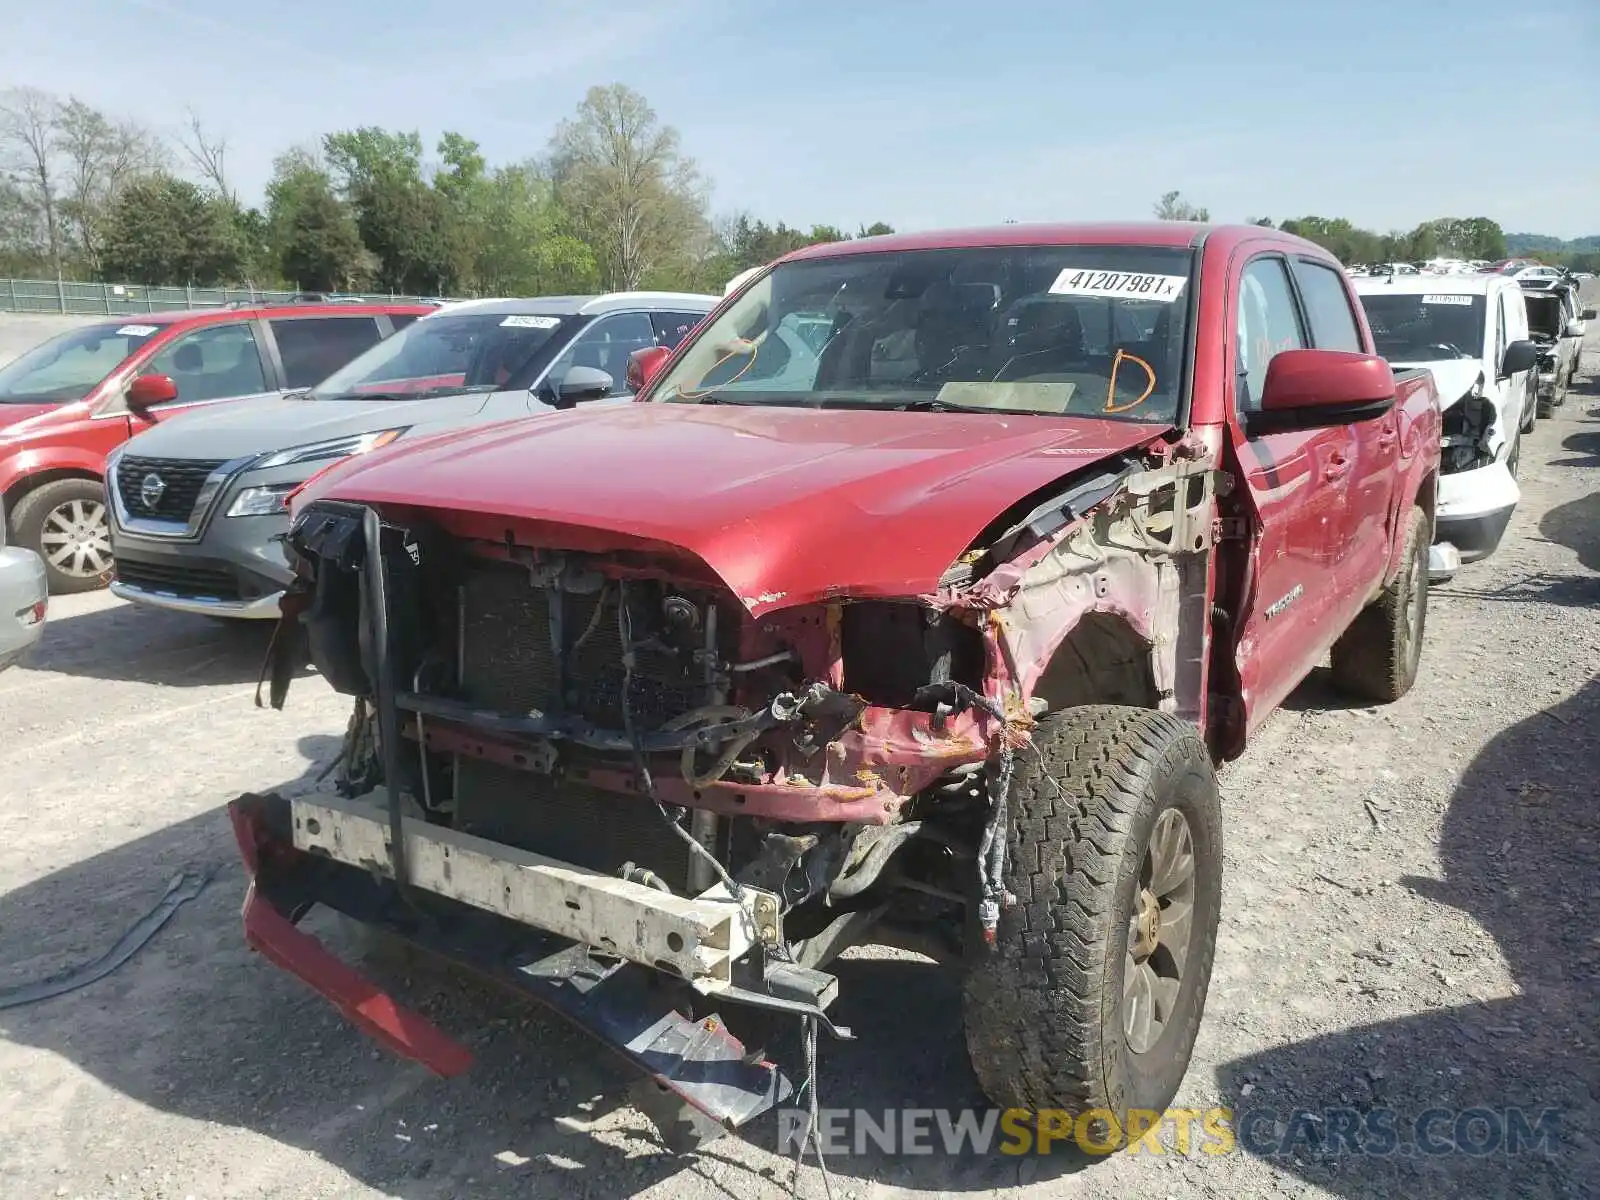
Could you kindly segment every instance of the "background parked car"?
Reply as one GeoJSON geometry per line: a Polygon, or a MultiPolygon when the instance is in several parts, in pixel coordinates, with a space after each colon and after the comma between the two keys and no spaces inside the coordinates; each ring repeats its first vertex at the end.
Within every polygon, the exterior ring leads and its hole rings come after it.
{"type": "Polygon", "coordinates": [[[1534,421],[1536,344],[1529,340],[1528,317],[1521,287],[1505,275],[1454,275],[1355,280],[1378,352],[1397,370],[1422,367],[1434,375],[1442,410],[1442,445],[1430,569],[1435,579],[1447,578],[1461,562],[1484,558],[1497,548],[1521,495],[1516,479],[1522,434],[1534,421]]]}
{"type": "Polygon", "coordinates": [[[259,393],[309,387],[402,326],[433,309],[422,305],[293,305],[158,313],[110,320],[61,333],[0,368],[0,494],[12,541],[43,556],[53,593],[79,592],[104,586],[110,577],[111,551],[102,489],[106,454],[143,429],[194,407],[259,393]]]}
{"type": "Polygon", "coordinates": [[[42,635],[46,615],[47,591],[44,563],[36,554],[20,547],[7,547],[3,527],[0,523],[0,671],[15,664],[42,635]]]}
{"type": "Polygon", "coordinates": [[[1542,349],[1538,365],[1538,416],[1547,418],[1562,404],[1577,372],[1587,320],[1593,317],[1593,309],[1582,309],[1576,283],[1564,277],[1520,277],[1516,279],[1524,294],[1533,338],[1542,349]]]}
{"type": "Polygon", "coordinates": [[[257,398],[152,429],[115,454],[108,470],[116,594],[140,603],[219,616],[277,618],[277,595],[291,578],[278,540],[287,529],[287,498],[306,478],[341,458],[372,451],[398,438],[523,417],[594,400],[629,400],[627,369],[631,352],[648,347],[674,347],[719,301],[714,296],[673,293],[623,293],[603,296],[457,302],[435,311],[299,396],[257,398]]]}

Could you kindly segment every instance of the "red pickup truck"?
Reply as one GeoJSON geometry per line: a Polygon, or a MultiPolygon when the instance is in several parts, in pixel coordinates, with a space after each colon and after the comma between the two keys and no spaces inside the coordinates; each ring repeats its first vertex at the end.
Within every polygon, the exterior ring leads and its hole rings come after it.
{"type": "MultiPolygon", "coordinates": [[[[1215,772],[1324,657],[1338,685],[1373,702],[1397,700],[1415,681],[1423,639],[1441,421],[1431,375],[1391,373],[1338,263],[1318,246],[1267,228],[1157,224],[1029,227],[891,236],[800,250],[745,282],[674,351],[640,350],[641,403],[464,431],[382,450],[313,478],[295,502],[289,540],[297,577],[282,603],[326,681],[355,700],[336,788],[304,796],[241,796],[230,811],[253,882],[245,907],[246,939],[387,1044],[447,1074],[467,1065],[462,1046],[382,993],[293,923],[316,903],[502,979],[576,1020],[655,1078],[638,1097],[669,1128],[691,1113],[731,1129],[791,1095],[789,1077],[761,1048],[772,1020],[798,1021],[809,1043],[849,1005],[829,964],[855,943],[907,946],[965,969],[964,1036],[978,1081],[997,1104],[1031,1110],[1163,1110],[1180,1086],[1202,1016],[1219,923],[1224,823],[1215,772]]],[[[276,706],[297,668],[285,636],[270,672],[276,706]]]]}
{"type": "Polygon", "coordinates": [[[147,426],[195,407],[270,391],[309,388],[408,321],[435,310],[428,305],[339,303],[244,307],[151,313],[110,318],[64,332],[0,367],[0,499],[12,542],[42,555],[54,594],[91,590],[108,583],[112,562],[102,485],[106,455],[147,426]]]}

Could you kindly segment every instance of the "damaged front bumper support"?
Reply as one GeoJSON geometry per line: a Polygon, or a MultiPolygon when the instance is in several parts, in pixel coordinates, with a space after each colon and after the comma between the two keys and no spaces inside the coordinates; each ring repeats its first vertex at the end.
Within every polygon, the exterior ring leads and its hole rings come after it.
{"type": "Polygon", "coordinates": [[[440,957],[469,967],[549,1006],[610,1046],[705,1121],[731,1131],[792,1095],[793,1086],[775,1064],[750,1053],[716,1015],[691,1020],[662,981],[679,981],[705,999],[813,1018],[838,1036],[850,1036],[823,1012],[838,995],[834,977],[775,958],[769,951],[783,938],[776,896],[749,887],[735,899],[721,885],[696,898],[681,897],[408,818],[404,822],[410,885],[431,898],[425,914],[403,911],[393,884],[384,797],[352,800],[324,792],[303,797],[241,796],[228,809],[252,881],[243,912],[247,943],[331,1001],[351,1022],[392,1050],[445,1077],[460,1074],[472,1061],[468,1049],[345,964],[297,924],[318,902],[394,933],[440,957]]]}

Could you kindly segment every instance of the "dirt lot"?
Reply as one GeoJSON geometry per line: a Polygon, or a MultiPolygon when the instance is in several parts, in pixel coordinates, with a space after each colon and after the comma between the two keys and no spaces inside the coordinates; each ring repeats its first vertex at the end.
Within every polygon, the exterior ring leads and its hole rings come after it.
{"type": "Polygon", "coordinates": [[[72,328],[93,322],[96,318],[89,316],[0,312],[0,366],[51,337],[72,328]]]}
{"type": "MultiPolygon", "coordinates": [[[[1314,676],[1224,778],[1228,831],[1225,915],[1208,1013],[1179,1104],[1254,1114],[1253,1150],[1083,1157],[842,1157],[832,1160],[834,1195],[859,1199],[937,1194],[1204,1196],[1592,1196],[1600,1179],[1600,485],[1600,379],[1591,373],[1555,420],[1541,423],[1522,452],[1523,501],[1503,549],[1433,594],[1421,684],[1392,709],[1348,707],[1314,676]],[[1402,1135],[1428,1109],[1560,1109],[1549,1154],[1335,1156],[1296,1136],[1292,1109],[1392,1110],[1402,1135]]],[[[266,631],[144,612],[99,596],[60,600],[33,664],[0,679],[0,989],[99,954],[189,865],[218,866],[216,878],[140,955],[107,979],[60,999],[0,1012],[0,1197],[102,1197],[738,1197],[786,1194],[790,1170],[764,1129],[753,1144],[726,1138],[692,1161],[663,1156],[620,1096],[625,1080],[593,1046],[504,997],[428,974],[415,981],[426,1009],[476,1045],[480,1067],[447,1083],[377,1051],[307,990],[243,950],[236,918],[243,882],[220,805],[242,790],[304,786],[333,753],[345,708],[314,676],[297,683],[286,712],[256,711],[250,698],[266,631]]],[[[957,989],[921,960],[867,955],[846,964],[841,1014],[860,1040],[822,1045],[822,1102],[876,1110],[980,1105],[958,1036],[957,989]]],[[[823,1181],[808,1168],[799,1189],[820,1197],[823,1181]]],[[[1593,325],[1589,364],[1600,368],[1600,322],[1593,325]]]]}

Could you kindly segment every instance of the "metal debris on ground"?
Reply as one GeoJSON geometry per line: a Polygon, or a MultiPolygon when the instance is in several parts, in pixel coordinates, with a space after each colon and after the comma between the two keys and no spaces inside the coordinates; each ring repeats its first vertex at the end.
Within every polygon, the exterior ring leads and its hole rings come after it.
{"type": "Polygon", "coordinates": [[[142,917],[104,954],[98,958],[40,981],[0,990],[0,1011],[57,997],[82,988],[109,975],[127,962],[155,936],[184,903],[197,897],[214,876],[218,867],[214,865],[203,868],[187,870],[173,877],[160,901],[142,917]]]}

